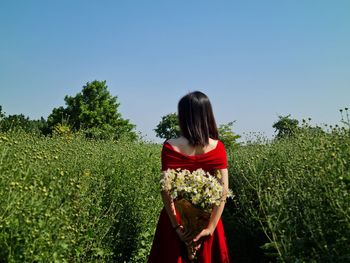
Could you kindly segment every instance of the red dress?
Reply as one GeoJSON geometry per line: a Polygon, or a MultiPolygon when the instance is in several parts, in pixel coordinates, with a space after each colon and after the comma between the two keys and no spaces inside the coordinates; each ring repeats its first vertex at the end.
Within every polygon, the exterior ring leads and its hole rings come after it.
{"type": "MultiPolygon", "coordinates": [[[[165,142],[162,151],[162,170],[181,168],[192,171],[200,168],[211,173],[217,169],[223,169],[227,168],[227,161],[225,148],[222,142],[218,141],[216,148],[206,153],[193,156],[186,155],[175,150],[169,143],[165,142]]],[[[185,245],[180,239],[172,227],[171,222],[164,207],[161,212],[148,261],[150,263],[185,263],[189,262],[186,255],[186,249],[185,245]]],[[[222,220],[220,219],[212,236],[208,237],[203,241],[200,249],[197,253],[198,257],[198,262],[203,263],[229,263],[230,261],[222,220]]],[[[179,216],[177,218],[178,222],[180,222],[179,216]]]]}

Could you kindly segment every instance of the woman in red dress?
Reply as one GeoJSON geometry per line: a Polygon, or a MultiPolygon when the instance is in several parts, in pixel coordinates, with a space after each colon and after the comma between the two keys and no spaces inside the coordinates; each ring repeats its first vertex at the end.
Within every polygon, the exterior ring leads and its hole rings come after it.
{"type": "MultiPolygon", "coordinates": [[[[181,133],[180,137],[166,141],[163,145],[162,154],[162,168],[163,174],[168,169],[175,169],[179,168],[193,171],[200,168],[208,172],[213,173],[218,170],[221,175],[221,182],[224,188],[225,195],[228,190],[228,180],[227,161],[225,148],[221,141],[218,140],[218,132],[210,102],[207,96],[201,92],[197,91],[186,95],[178,102],[178,115],[181,133]]],[[[193,238],[187,233],[181,223],[181,219],[175,208],[174,202],[167,192],[163,191],[161,194],[164,206],[161,212],[148,261],[150,263],[184,263],[191,262],[187,254],[186,244],[194,244],[197,250],[196,262],[205,263],[229,263],[230,261],[223,225],[221,219],[221,215],[224,208],[225,202],[221,202],[220,205],[214,207],[211,213],[208,225],[198,235],[193,238]]]]}

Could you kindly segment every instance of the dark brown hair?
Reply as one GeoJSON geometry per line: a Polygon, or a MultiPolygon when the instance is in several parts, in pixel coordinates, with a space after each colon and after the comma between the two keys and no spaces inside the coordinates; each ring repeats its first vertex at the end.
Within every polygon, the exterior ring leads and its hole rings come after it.
{"type": "Polygon", "coordinates": [[[195,91],[188,94],[181,98],[178,104],[178,115],[179,123],[181,131],[181,135],[185,137],[189,142],[190,145],[195,146],[206,146],[209,142],[209,138],[218,139],[218,131],[213,112],[211,104],[208,97],[203,93],[199,91],[195,91]]]}

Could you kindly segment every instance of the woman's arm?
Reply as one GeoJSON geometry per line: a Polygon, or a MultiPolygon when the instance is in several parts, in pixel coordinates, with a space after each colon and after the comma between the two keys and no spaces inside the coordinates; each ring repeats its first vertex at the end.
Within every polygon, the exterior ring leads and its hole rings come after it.
{"type": "MultiPolygon", "coordinates": [[[[171,222],[172,226],[175,228],[178,224],[176,217],[176,212],[174,203],[172,199],[167,191],[161,191],[161,195],[164,206],[167,213],[171,222]]],[[[162,174],[162,178],[164,176],[165,172],[163,170],[162,174]]]]}
{"type": "MultiPolygon", "coordinates": [[[[175,205],[172,198],[171,197],[167,191],[161,191],[162,200],[166,211],[168,215],[171,222],[172,226],[181,240],[186,243],[190,243],[191,241],[191,237],[190,233],[186,233],[183,226],[178,223],[176,216],[176,212],[175,205]]],[[[162,175],[163,177],[165,172],[163,172],[162,175]]]]}
{"type": "Polygon", "coordinates": [[[212,235],[215,229],[224,209],[227,193],[228,195],[228,170],[226,169],[221,169],[219,170],[221,177],[220,181],[223,186],[223,195],[222,200],[219,205],[214,207],[211,214],[207,228],[203,229],[194,239],[193,241],[196,242],[201,238],[207,236],[212,235]]]}

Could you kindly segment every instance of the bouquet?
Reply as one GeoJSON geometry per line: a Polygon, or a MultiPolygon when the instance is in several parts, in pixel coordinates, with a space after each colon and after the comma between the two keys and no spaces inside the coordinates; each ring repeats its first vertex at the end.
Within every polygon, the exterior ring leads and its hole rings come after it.
{"type": "MultiPolygon", "coordinates": [[[[232,197],[232,193],[229,189],[227,196],[223,196],[223,187],[219,181],[221,179],[219,171],[214,176],[202,169],[198,169],[192,172],[185,169],[168,169],[160,181],[161,187],[163,191],[167,191],[174,200],[176,209],[180,216],[182,224],[186,232],[190,232],[192,237],[193,238],[208,225],[212,209],[216,205],[218,205],[228,197],[232,197]]],[[[196,250],[194,244],[187,244],[187,251],[190,261],[194,259],[196,254],[196,250]]]]}

